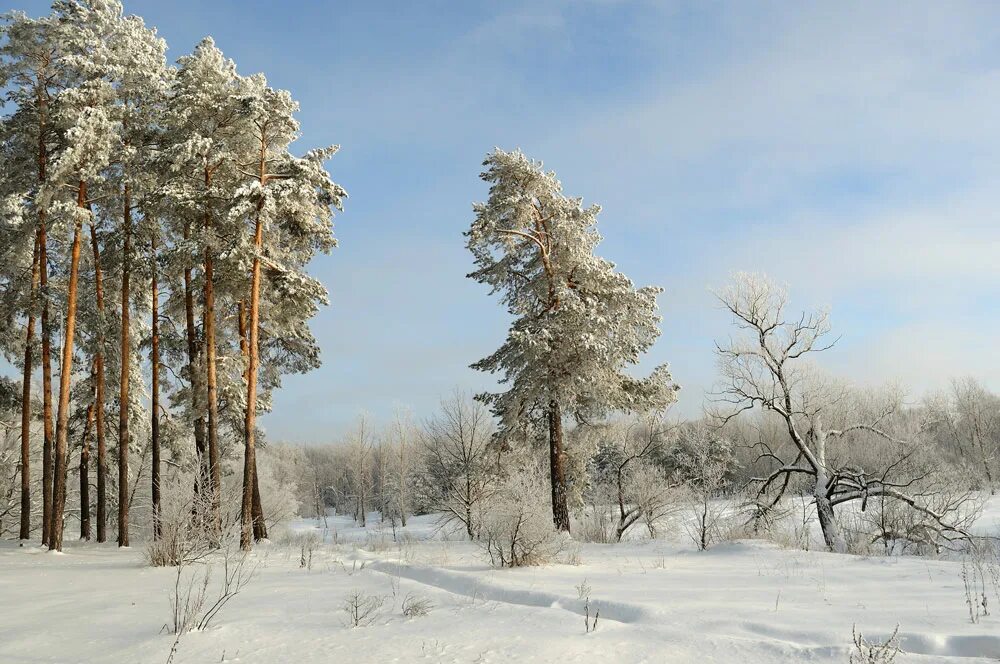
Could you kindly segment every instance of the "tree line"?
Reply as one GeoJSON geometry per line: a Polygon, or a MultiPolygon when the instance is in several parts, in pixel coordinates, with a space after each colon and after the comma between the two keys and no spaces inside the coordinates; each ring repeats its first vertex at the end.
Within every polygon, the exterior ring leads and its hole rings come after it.
{"type": "Polygon", "coordinates": [[[208,37],[172,67],[165,62],[166,43],[137,16],[127,15],[117,0],[56,1],[49,15],[35,19],[17,12],[3,16],[0,79],[10,110],[0,124],[3,222],[0,226],[0,347],[20,371],[20,539],[29,539],[34,531],[50,549],[62,550],[72,447],[79,447],[80,536],[91,537],[90,462],[96,441],[96,540],[107,541],[110,508],[117,511],[117,543],[129,546],[129,511],[146,459],[136,469],[130,454],[148,455],[153,536],[158,536],[163,462],[192,465],[201,521],[209,532],[219,533],[222,462],[242,448],[241,543],[245,550],[266,534],[256,474],[257,414],[270,408],[270,397],[284,373],[305,371],[319,365],[319,350],[307,323],[327,298],[325,287],[305,272],[311,257],[335,247],[331,216],[347,195],[323,167],[336,146],[294,156],[289,145],[299,136],[298,105],[287,91],[271,88],[263,75],[242,76],[208,37]],[[36,524],[36,472],[40,461],[41,515],[36,524]],[[181,453],[193,440],[194,454],[181,453]],[[117,461],[117,479],[108,472],[117,461]]]}

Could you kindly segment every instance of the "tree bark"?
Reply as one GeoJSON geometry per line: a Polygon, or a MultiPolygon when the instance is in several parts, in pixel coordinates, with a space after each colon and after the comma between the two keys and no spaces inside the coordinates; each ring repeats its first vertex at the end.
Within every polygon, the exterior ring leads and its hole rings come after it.
{"type": "Polygon", "coordinates": [[[43,506],[42,545],[48,545],[51,526],[53,487],[54,443],[53,408],[52,399],[51,344],[52,333],[49,315],[49,306],[47,268],[47,243],[45,214],[40,212],[39,243],[40,287],[42,298],[41,328],[42,332],[43,411],[43,473],[42,482],[43,506]]]}
{"type": "Polygon", "coordinates": [[[836,520],[832,504],[829,498],[825,495],[814,495],[818,518],[825,544],[830,551],[837,553],[847,553],[847,545],[836,520]]]}
{"type": "MultiPolygon", "coordinates": [[[[255,425],[259,355],[259,309],[261,270],[260,257],[263,250],[263,222],[262,215],[263,199],[258,203],[255,228],[254,243],[255,254],[252,266],[250,299],[248,364],[247,373],[247,396],[244,428],[245,438],[245,454],[242,507],[241,512],[241,546],[245,551],[250,549],[254,526],[254,495],[257,484],[256,475],[255,442],[255,425]]],[[[259,178],[261,187],[266,183],[264,152],[264,144],[262,140],[259,178]]]]}
{"type": "MultiPolygon", "coordinates": [[[[266,525],[264,519],[259,487],[259,479],[254,458],[253,477],[253,488],[252,511],[253,533],[254,541],[259,541],[268,537],[266,525]]],[[[238,304],[238,321],[241,353],[246,363],[246,368],[243,373],[244,380],[248,381],[249,363],[248,311],[247,303],[241,300],[238,304]]]]}
{"type": "Polygon", "coordinates": [[[556,528],[566,532],[570,532],[570,522],[567,501],[567,492],[565,474],[565,461],[563,447],[563,433],[561,409],[557,401],[551,400],[549,406],[550,470],[552,497],[553,520],[556,528]]]}
{"type": "MultiPolygon", "coordinates": [[[[43,407],[43,430],[42,483],[43,505],[42,544],[47,545],[51,524],[52,498],[53,442],[54,438],[53,427],[51,388],[51,328],[49,318],[48,275],[47,264],[47,215],[44,209],[38,208],[39,281],[42,300],[41,322],[42,340],[43,407]]],[[[40,185],[47,180],[47,166],[46,125],[48,104],[47,93],[43,91],[38,94],[38,180],[40,185]]]]}
{"type": "Polygon", "coordinates": [[[67,296],[67,306],[63,338],[58,409],[56,427],[56,439],[54,460],[53,501],[49,539],[49,549],[61,551],[63,538],[63,518],[66,496],[67,447],[69,407],[76,311],[82,226],[82,216],[87,209],[87,184],[80,180],[77,189],[77,197],[78,217],[74,225],[74,231],[71,249],[70,272],[67,296]]]}
{"type": "Polygon", "coordinates": [[[131,215],[131,186],[126,182],[123,194],[123,253],[121,295],[121,319],[120,352],[121,364],[119,390],[118,493],[118,535],[117,542],[120,547],[129,547],[129,494],[128,490],[129,478],[128,472],[130,437],[129,420],[130,362],[130,283],[132,222],[131,215]]]}
{"type": "MultiPolygon", "coordinates": [[[[106,472],[105,405],[105,308],[103,285],[103,271],[101,265],[100,251],[93,219],[91,225],[91,238],[94,261],[96,304],[99,324],[97,343],[97,351],[94,357],[94,371],[95,391],[94,412],[98,450],[98,528],[98,542],[105,542],[106,528],[103,521],[105,515],[105,505],[102,495],[106,490],[106,478],[101,476],[106,472]]],[[[88,523],[87,540],[91,536],[88,523]]]]}
{"type": "MultiPolygon", "coordinates": [[[[204,302],[203,321],[206,364],[206,385],[208,408],[208,439],[209,481],[211,493],[211,520],[213,529],[218,534],[221,530],[221,474],[218,444],[218,430],[219,422],[217,380],[217,356],[215,322],[214,273],[213,243],[210,234],[212,227],[211,213],[206,210],[204,217],[204,228],[206,232],[204,255],[204,302]]],[[[211,185],[211,171],[206,167],[204,174],[205,188],[209,189],[211,185]]]]}
{"type": "Polygon", "coordinates": [[[30,539],[31,521],[30,474],[30,435],[31,413],[31,384],[33,349],[33,343],[35,331],[35,307],[39,278],[39,240],[37,230],[33,248],[31,290],[29,298],[29,309],[27,322],[22,380],[21,427],[21,457],[20,464],[21,486],[20,522],[19,539],[24,540],[30,539]]]}
{"type": "Polygon", "coordinates": [[[95,396],[87,408],[85,424],[81,445],[79,470],[80,512],[80,536],[81,540],[89,541],[91,536],[90,500],[89,491],[90,432],[95,420],[96,390],[95,396]]]}
{"type": "MultiPolygon", "coordinates": [[[[205,436],[205,419],[203,415],[199,398],[200,394],[198,344],[195,326],[194,297],[192,282],[192,269],[188,264],[184,270],[185,317],[189,373],[191,384],[191,404],[192,412],[195,416],[194,423],[194,433],[198,466],[198,475],[194,485],[196,494],[206,493],[209,482],[208,463],[205,436]]],[[[184,225],[183,237],[185,241],[190,240],[190,221],[184,225]]],[[[196,509],[200,503],[196,499],[196,509]]]]}
{"type": "Polygon", "coordinates": [[[152,242],[151,274],[151,372],[152,376],[151,397],[151,437],[152,457],[151,480],[153,531],[154,540],[158,540],[161,535],[160,461],[159,400],[159,374],[160,362],[158,313],[159,307],[156,236],[154,231],[152,242]]]}
{"type": "Polygon", "coordinates": [[[253,519],[253,534],[255,542],[268,538],[268,534],[266,524],[263,513],[259,484],[259,477],[255,465],[253,480],[253,511],[252,515],[253,519]]]}

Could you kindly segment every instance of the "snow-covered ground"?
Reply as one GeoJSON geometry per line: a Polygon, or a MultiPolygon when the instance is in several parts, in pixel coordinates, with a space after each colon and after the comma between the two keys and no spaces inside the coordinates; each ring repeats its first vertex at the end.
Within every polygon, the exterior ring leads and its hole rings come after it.
{"type": "MultiPolygon", "coordinates": [[[[969,619],[958,561],[908,557],[862,557],[783,549],[761,540],[726,543],[702,553],[675,541],[635,541],[619,545],[580,545],[577,560],[538,568],[489,569],[475,544],[441,537],[431,517],[419,517],[395,534],[374,524],[363,530],[341,517],[331,517],[326,532],[313,521],[299,520],[254,553],[257,575],[206,630],[185,634],[178,643],[174,662],[568,662],[847,662],[853,625],[870,638],[885,638],[898,623],[903,653],[897,663],[1000,661],[1000,616],[989,615],[974,625],[969,619]],[[354,592],[385,598],[371,626],[350,628],[342,605],[354,592]],[[311,569],[300,568],[301,539],[311,533],[328,540],[314,550],[311,569]],[[400,606],[407,596],[432,603],[424,617],[403,617],[400,606]],[[591,612],[601,611],[596,631],[586,634],[582,598],[589,586],[591,612]]],[[[114,545],[74,544],[61,555],[2,541],[0,553],[0,662],[166,662],[175,638],[168,629],[175,570],[145,566],[140,547],[120,552],[114,545]]],[[[1000,513],[996,502],[979,523],[995,532],[1000,513]]],[[[212,583],[222,575],[216,566],[212,583]]]]}

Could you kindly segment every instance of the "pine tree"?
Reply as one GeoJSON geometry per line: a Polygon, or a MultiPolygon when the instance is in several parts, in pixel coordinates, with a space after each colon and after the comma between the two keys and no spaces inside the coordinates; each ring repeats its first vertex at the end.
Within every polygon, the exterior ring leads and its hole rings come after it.
{"type": "Polygon", "coordinates": [[[59,551],[62,547],[63,520],[66,498],[67,449],[74,342],[76,326],[81,237],[84,224],[92,223],[93,213],[89,188],[103,182],[112,157],[115,132],[112,85],[102,77],[102,66],[109,58],[106,42],[100,37],[108,32],[107,22],[114,18],[114,9],[104,2],[89,3],[58,2],[54,5],[59,26],[59,37],[65,45],[64,63],[74,71],[74,82],[60,93],[58,122],[63,126],[66,148],[53,164],[50,176],[52,189],[62,185],[72,187],[75,200],[69,204],[57,203],[61,220],[67,222],[72,234],[61,362],[53,477],[53,504],[48,547],[59,551]]]}
{"type": "Polygon", "coordinates": [[[635,363],[659,336],[656,296],[661,289],[653,287],[637,288],[608,261],[593,254],[601,238],[596,229],[599,206],[583,207],[582,200],[566,197],[556,176],[518,151],[508,152],[497,149],[485,159],[482,179],[492,184],[487,202],[474,205],[475,219],[466,235],[478,269],[468,276],[491,287],[515,318],[504,344],[494,353],[471,366],[479,370],[502,373],[507,391],[478,395],[500,420],[500,436],[505,443],[528,442],[547,432],[549,452],[553,520],[558,529],[570,530],[563,421],[567,414],[588,422],[614,411],[641,411],[664,408],[675,399],[675,389],[666,366],[657,367],[648,378],[634,379],[623,371],[635,363]]]}
{"type": "MultiPolygon", "coordinates": [[[[241,547],[250,549],[254,532],[262,534],[263,523],[256,472],[256,418],[258,407],[258,377],[260,362],[262,268],[265,261],[275,284],[286,292],[297,286],[307,286],[299,291],[311,304],[297,322],[304,322],[315,308],[315,301],[326,302],[326,292],[318,283],[309,281],[302,269],[316,250],[326,251],[333,247],[331,207],[341,208],[345,191],[331,180],[322,164],[337,151],[337,147],[314,151],[298,159],[288,152],[289,145],[298,135],[298,123],[293,117],[298,108],[288,92],[269,88],[262,74],[244,79],[241,124],[254,160],[240,164],[239,172],[250,181],[238,190],[231,216],[237,219],[249,219],[253,228],[246,341],[247,352],[245,420],[244,425],[244,474],[241,516],[241,547]],[[265,241],[265,228],[271,236],[265,241]]],[[[289,299],[298,299],[292,292],[289,299]]]]}
{"type": "MultiPolygon", "coordinates": [[[[202,258],[202,303],[204,379],[207,415],[206,442],[202,454],[201,490],[210,496],[212,528],[220,529],[221,473],[218,430],[220,423],[218,400],[218,342],[216,337],[215,266],[221,238],[236,234],[229,232],[228,200],[232,198],[235,168],[239,153],[234,147],[240,115],[239,79],[233,62],[226,59],[210,38],[205,38],[192,54],[179,59],[179,68],[168,104],[167,119],[168,134],[165,158],[170,165],[172,177],[163,190],[181,221],[184,235],[182,250],[188,251],[200,246],[202,258]]],[[[185,268],[185,298],[191,378],[194,382],[199,371],[194,345],[194,295],[190,268],[185,268]]],[[[200,412],[196,389],[192,389],[193,411],[200,412]]]]}
{"type": "MultiPolygon", "coordinates": [[[[26,421],[30,423],[30,399],[24,400],[23,394],[30,395],[32,326],[31,314],[40,308],[43,385],[43,435],[42,476],[43,511],[42,542],[47,544],[50,523],[52,490],[52,450],[54,442],[51,393],[51,341],[53,331],[49,316],[50,306],[47,227],[48,223],[48,207],[41,192],[47,181],[47,171],[57,143],[57,134],[52,117],[52,106],[65,78],[61,62],[61,49],[55,22],[50,18],[32,19],[19,12],[5,15],[0,32],[5,39],[0,47],[0,87],[8,89],[6,98],[17,110],[3,121],[6,175],[3,184],[5,195],[17,198],[15,213],[35,222],[26,228],[33,228],[37,250],[32,267],[32,285],[36,264],[38,271],[37,295],[41,302],[30,298],[22,380],[22,455],[29,433],[23,428],[26,421]]],[[[29,465],[22,465],[22,502],[31,507],[23,481],[31,475],[29,465]]],[[[14,283],[9,293],[14,294],[24,283],[14,283]]],[[[17,245],[9,239],[4,245],[13,250],[17,245]]],[[[4,265],[16,264],[5,258],[4,265]]],[[[25,520],[22,515],[22,535],[25,520]]]]}

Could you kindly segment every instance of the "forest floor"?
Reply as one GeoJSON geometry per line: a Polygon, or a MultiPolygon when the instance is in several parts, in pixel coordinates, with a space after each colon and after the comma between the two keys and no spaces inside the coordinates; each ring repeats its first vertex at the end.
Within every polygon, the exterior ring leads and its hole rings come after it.
{"type": "MultiPolygon", "coordinates": [[[[613,545],[581,544],[573,562],[501,571],[489,568],[476,544],[441,537],[431,517],[419,517],[394,532],[375,523],[361,530],[344,517],[330,517],[327,529],[313,520],[297,520],[250,556],[255,576],[220,612],[207,628],[185,634],[176,642],[175,663],[478,662],[848,663],[854,627],[870,640],[885,640],[898,625],[901,653],[896,664],[1000,662],[1000,602],[990,588],[990,615],[971,623],[959,561],[918,557],[865,557],[786,549],[764,541],[725,542],[703,553],[677,541],[649,540],[613,545]],[[382,602],[368,626],[350,627],[344,600],[355,594],[382,602]],[[401,611],[405,600],[430,602],[426,615],[406,618],[401,611]],[[311,533],[327,541],[313,546],[310,564],[302,568],[302,539],[311,533]],[[601,612],[594,632],[585,631],[585,595],[592,615],[601,612]]],[[[175,569],[147,567],[141,546],[122,551],[110,545],[72,543],[62,555],[8,541],[0,543],[0,661],[6,664],[44,662],[167,662],[173,646],[170,600],[177,578],[175,569]]],[[[225,570],[216,558],[208,585],[209,605],[225,570]]],[[[997,533],[1000,511],[994,506],[979,523],[997,533]]],[[[182,593],[193,573],[200,580],[207,566],[196,564],[182,574],[182,593]]]]}

